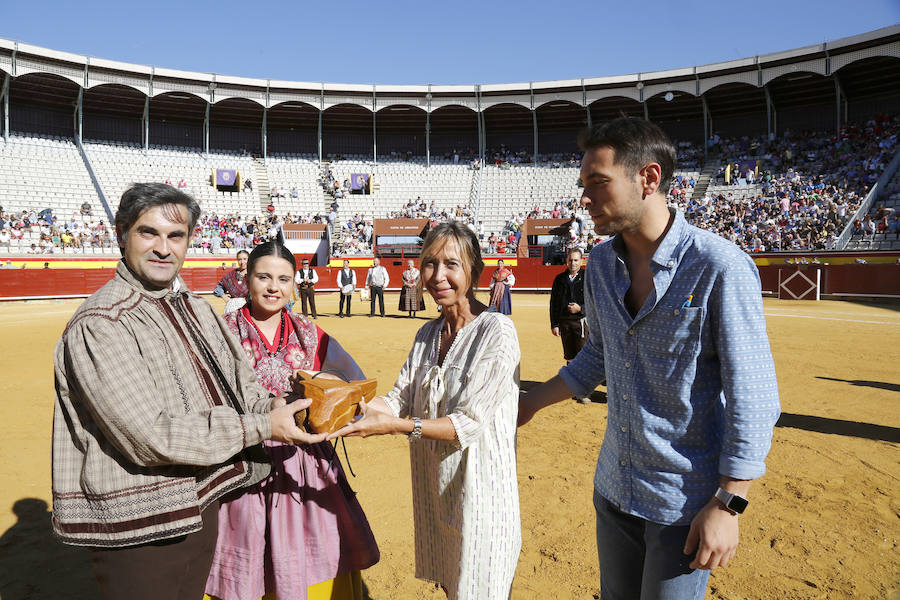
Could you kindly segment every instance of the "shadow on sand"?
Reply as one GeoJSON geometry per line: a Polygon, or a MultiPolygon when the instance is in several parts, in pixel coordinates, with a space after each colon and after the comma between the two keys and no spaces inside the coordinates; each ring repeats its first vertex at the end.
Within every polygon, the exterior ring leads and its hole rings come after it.
{"type": "Polygon", "coordinates": [[[88,551],[83,548],[61,544],[52,534],[48,505],[44,500],[33,498],[24,498],[14,502],[13,511],[18,521],[0,536],[0,599],[5,600],[41,600],[49,598],[65,598],[75,600],[95,600],[99,595],[94,579],[88,551]]]}
{"type": "MultiPolygon", "coordinates": [[[[37,498],[23,498],[14,503],[13,512],[19,520],[0,537],[0,600],[45,600],[53,598],[71,600],[96,600],[100,594],[94,579],[88,549],[62,544],[53,536],[50,521],[51,514],[45,501],[37,498]]],[[[362,585],[362,600],[375,600],[363,580],[362,585]]]]}

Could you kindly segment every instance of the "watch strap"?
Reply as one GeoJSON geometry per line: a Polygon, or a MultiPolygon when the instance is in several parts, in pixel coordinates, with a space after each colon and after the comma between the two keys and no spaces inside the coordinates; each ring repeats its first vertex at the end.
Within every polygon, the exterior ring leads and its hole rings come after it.
{"type": "Polygon", "coordinates": [[[741,496],[732,493],[719,487],[714,496],[730,511],[736,514],[739,514],[743,513],[749,503],[747,499],[741,496]]]}

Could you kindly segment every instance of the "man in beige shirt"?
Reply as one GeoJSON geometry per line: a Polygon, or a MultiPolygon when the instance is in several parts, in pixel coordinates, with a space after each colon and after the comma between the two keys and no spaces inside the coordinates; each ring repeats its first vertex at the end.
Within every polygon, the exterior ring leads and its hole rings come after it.
{"type": "Polygon", "coordinates": [[[101,598],[201,598],[216,542],[216,511],[221,495],[264,479],[271,469],[260,443],[268,438],[290,443],[318,441],[325,436],[311,436],[295,426],[293,414],[309,404],[305,399],[286,406],[284,397],[274,398],[258,384],[244,352],[210,304],[187,289],[179,274],[200,209],[193,197],[165,184],[136,184],[123,194],[116,217],[116,227],[123,257],[112,280],[86,300],[70,320],[54,352],[56,395],[53,431],[53,530],[64,543],[89,547],[101,598]]]}

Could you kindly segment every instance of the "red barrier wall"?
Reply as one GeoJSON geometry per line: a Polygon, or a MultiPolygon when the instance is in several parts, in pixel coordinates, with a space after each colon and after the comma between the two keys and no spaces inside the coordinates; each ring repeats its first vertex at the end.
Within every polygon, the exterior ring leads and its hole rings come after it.
{"type": "MultiPolygon", "coordinates": [[[[101,287],[113,277],[116,269],[108,268],[99,269],[0,269],[0,298],[33,298],[87,296],[101,287]]],[[[210,293],[225,272],[222,268],[193,268],[182,270],[181,275],[189,289],[201,293],[210,293]]]]}
{"type": "MultiPolygon", "coordinates": [[[[30,269],[0,269],[0,299],[85,296],[97,290],[113,276],[114,268],[88,269],[30,269]]],[[[900,266],[892,264],[821,264],[807,267],[820,268],[823,273],[821,294],[872,296],[900,296],[900,266]]],[[[547,266],[535,259],[509,257],[509,262],[517,262],[510,266],[516,278],[515,290],[549,290],[556,275],[565,269],[562,265],[547,266]]],[[[190,289],[199,293],[210,293],[226,271],[220,267],[194,267],[182,269],[181,275],[190,289]]],[[[803,268],[784,264],[758,265],[763,291],[777,295],[778,269],[803,268]]],[[[390,276],[389,290],[399,290],[406,261],[387,259],[382,262],[390,276]]],[[[336,279],[339,267],[316,267],[320,279],[319,290],[337,289],[336,279]]],[[[489,287],[491,275],[496,267],[492,265],[486,267],[478,283],[483,290],[489,287]]],[[[367,267],[356,267],[358,287],[364,286],[367,267]]]]}

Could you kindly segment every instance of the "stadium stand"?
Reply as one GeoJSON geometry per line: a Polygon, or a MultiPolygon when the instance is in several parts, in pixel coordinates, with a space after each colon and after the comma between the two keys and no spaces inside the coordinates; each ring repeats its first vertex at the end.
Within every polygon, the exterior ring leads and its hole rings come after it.
{"type": "MultiPolygon", "coordinates": [[[[199,198],[204,211],[195,243],[199,251],[224,253],[269,235],[282,223],[330,222],[340,251],[369,252],[373,218],[408,216],[465,220],[486,239],[511,236],[524,216],[575,212],[579,160],[573,145],[579,128],[625,114],[651,119],[678,141],[678,167],[668,199],[699,225],[733,240],[750,252],[835,249],[897,250],[898,177],[869,194],[880,175],[893,172],[900,120],[900,80],[896,76],[898,25],[820,45],[696,68],[689,82],[680,71],[660,71],[641,75],[497,86],[377,86],[362,93],[326,83],[275,91],[239,77],[212,89],[207,74],[170,71],[152,78],[133,66],[108,60],[98,67],[85,57],[0,40],[0,75],[6,92],[0,95],[0,252],[35,252],[116,251],[107,211],[131,181],[167,181],[199,198]],[[236,169],[247,184],[232,192],[217,191],[210,181],[213,169],[236,169]],[[344,183],[353,172],[372,175],[372,194],[352,193],[344,183]],[[264,97],[269,123],[262,132],[257,116],[264,97]],[[230,98],[227,115],[218,109],[221,98],[230,98]]],[[[583,229],[569,243],[589,245],[594,241],[583,229]]]]}
{"type": "Polygon", "coordinates": [[[260,205],[258,197],[251,191],[242,189],[234,192],[218,191],[211,181],[213,169],[236,169],[245,180],[254,170],[251,158],[234,153],[217,152],[206,155],[198,149],[151,146],[148,150],[132,145],[104,143],[93,141],[84,143],[84,148],[107,199],[115,205],[123,192],[134,182],[153,182],[168,183],[193,195],[200,203],[203,210],[212,213],[234,213],[249,217],[259,213],[260,205]]]}

